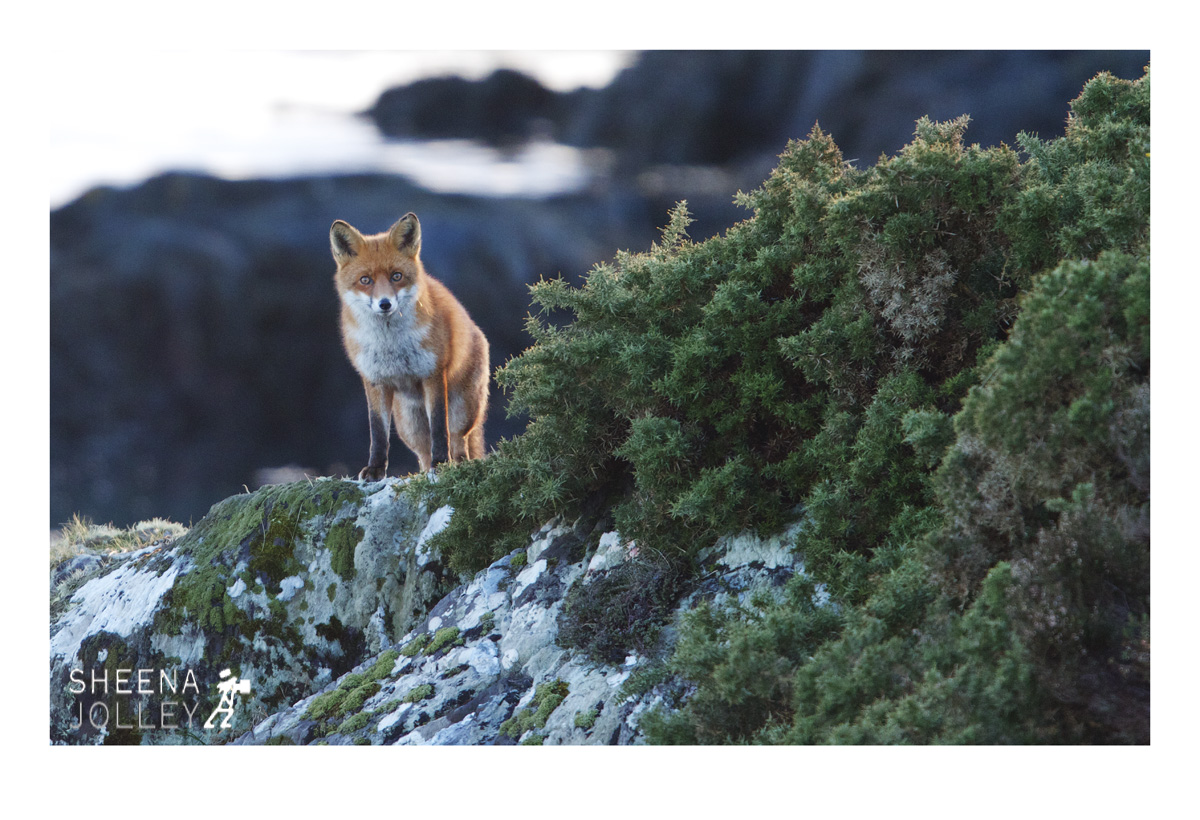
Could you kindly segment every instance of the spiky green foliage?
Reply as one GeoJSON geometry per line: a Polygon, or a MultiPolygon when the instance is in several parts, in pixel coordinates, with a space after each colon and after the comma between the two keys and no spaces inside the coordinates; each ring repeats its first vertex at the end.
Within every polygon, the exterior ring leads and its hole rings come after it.
{"type": "Polygon", "coordinates": [[[1073,101],[1065,138],[1047,142],[1023,133],[1017,141],[1031,157],[1026,166],[1026,180],[1018,200],[1014,250],[1017,263],[1033,270],[1052,267],[1061,259],[1094,258],[1105,249],[1134,251],[1149,243],[1150,183],[1150,85],[1148,72],[1143,82],[1123,82],[1102,76],[1087,84],[1079,98],[1073,101]]]}
{"type": "Polygon", "coordinates": [[[674,209],[661,243],[645,254],[619,254],[612,263],[599,265],[578,289],[560,280],[539,282],[532,294],[544,313],[570,310],[576,320],[560,327],[530,318],[535,344],[497,373],[513,407],[533,418],[524,436],[503,443],[489,460],[450,471],[431,490],[457,513],[440,540],[454,567],[473,570],[510,550],[512,535],[599,492],[615,498],[614,519],[622,534],[667,552],[687,552],[732,529],[777,527],[797,502],[805,502],[819,528],[809,549],[811,562],[838,567],[839,589],[849,593],[863,581],[870,551],[888,537],[891,520],[912,496],[927,504],[927,467],[904,449],[895,422],[912,408],[952,408],[970,382],[960,377],[982,348],[1000,338],[1015,309],[1016,284],[1004,270],[1008,242],[997,217],[1016,195],[1020,164],[1013,151],[962,145],[965,118],[944,125],[921,121],[916,139],[898,158],[860,172],[846,166],[831,139],[816,129],[807,142],[792,143],[764,188],[741,198],[756,217],[703,244],[688,240],[686,205],[674,209]]]}
{"type": "Polygon", "coordinates": [[[438,540],[454,568],[471,571],[513,550],[532,528],[599,495],[607,499],[621,535],[672,560],[683,560],[725,532],[774,530],[800,509],[807,520],[796,547],[839,605],[835,616],[792,603],[692,618],[671,667],[698,684],[689,705],[671,719],[651,720],[655,740],[834,742],[1009,742],[1141,739],[1149,729],[1141,707],[1148,674],[1149,73],[1134,83],[1101,74],[1083,89],[1064,136],[1049,142],[1021,135],[1025,161],[1008,147],[966,145],[967,117],[940,124],[922,118],[908,147],[864,170],[847,167],[831,138],[819,130],[790,145],[761,189],[738,197],[754,216],[705,243],[690,242],[685,204],[673,210],[659,246],[597,266],[579,288],[555,279],[532,288],[542,318],[528,320],[534,344],[497,373],[513,407],[533,419],[524,435],[501,443],[492,458],[447,470],[427,490],[457,512],[438,540]]]}
{"type": "MultiPolygon", "coordinates": [[[[921,743],[1144,743],[1149,741],[1149,278],[1148,213],[1114,202],[1114,212],[1077,220],[1076,233],[1097,236],[1088,220],[1122,226],[1092,259],[1068,260],[1035,278],[1008,339],[977,370],[979,380],[953,416],[926,409],[907,413],[899,428],[924,463],[935,466],[933,503],[919,510],[907,536],[874,553],[872,563],[895,566],[874,576],[863,604],[845,609],[842,627],[810,655],[782,626],[804,618],[803,606],[781,605],[751,618],[734,612],[692,620],[681,639],[673,665],[698,683],[697,694],[679,714],[651,718],[646,728],[658,742],[921,743]],[[715,647],[707,666],[695,647],[715,647]]],[[[1087,140],[1114,116],[1148,124],[1148,110],[1130,109],[1119,100],[1148,99],[1149,78],[1130,84],[1103,75],[1090,83],[1081,99],[1114,99],[1113,108],[1083,107],[1052,151],[1084,166],[1097,162],[1087,140]]],[[[1138,190],[1148,183],[1148,169],[1135,152],[1126,161],[1131,173],[1105,172],[1138,190]]],[[[1019,244],[1034,248],[1037,227],[1013,213],[1012,225],[1025,225],[1019,244]]],[[[1058,232],[1042,236],[1052,255],[1063,250],[1058,232]]],[[[1134,141],[1149,143],[1145,125],[1134,141]]]]}

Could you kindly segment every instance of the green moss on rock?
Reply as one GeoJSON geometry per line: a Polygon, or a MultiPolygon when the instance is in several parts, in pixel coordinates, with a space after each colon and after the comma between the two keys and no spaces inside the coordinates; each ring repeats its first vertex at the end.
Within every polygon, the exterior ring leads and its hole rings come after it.
{"type": "Polygon", "coordinates": [[[365,677],[370,680],[378,681],[391,676],[394,667],[396,662],[400,656],[400,651],[393,649],[389,649],[382,653],[377,659],[373,665],[364,672],[365,677]]]}
{"type": "Polygon", "coordinates": [[[353,580],[356,572],[354,564],[355,549],[364,536],[364,530],[350,521],[343,521],[331,527],[326,535],[325,545],[332,553],[331,561],[333,569],[342,578],[347,581],[353,580]]]}
{"type": "Polygon", "coordinates": [[[539,684],[529,705],[501,724],[499,732],[516,740],[532,728],[544,728],[549,717],[565,699],[569,692],[569,685],[560,679],[539,684]]]}
{"type": "Polygon", "coordinates": [[[372,681],[367,681],[348,692],[342,703],[342,709],[345,713],[361,709],[364,703],[380,691],[381,686],[378,682],[372,681]]]}
{"type": "Polygon", "coordinates": [[[423,651],[427,655],[432,655],[449,645],[460,645],[464,642],[460,636],[460,632],[457,626],[450,626],[439,629],[433,636],[428,645],[423,651]]]}
{"type": "Polygon", "coordinates": [[[304,719],[315,720],[322,720],[328,717],[339,715],[343,712],[342,705],[348,691],[339,688],[319,695],[311,702],[303,715],[304,719]]]}
{"type": "Polygon", "coordinates": [[[584,712],[580,712],[576,714],[574,721],[575,727],[587,730],[592,729],[599,714],[599,710],[594,708],[584,712]]]}
{"type": "Polygon", "coordinates": [[[423,684],[412,689],[401,699],[403,702],[416,703],[427,699],[433,695],[434,691],[434,687],[430,684],[423,684]]]}
{"type": "Polygon", "coordinates": [[[357,731],[365,727],[369,724],[371,718],[367,713],[361,712],[344,720],[337,728],[337,733],[342,734],[349,734],[357,731]]]}
{"type": "MultiPolygon", "coordinates": [[[[262,631],[299,648],[299,635],[292,626],[272,623],[285,617],[285,608],[272,598],[266,618],[250,618],[226,592],[237,580],[233,569],[244,559],[248,570],[240,576],[252,593],[273,595],[284,578],[301,573],[304,568],[294,555],[299,541],[318,539],[330,520],[348,510],[356,510],[363,498],[361,487],[352,481],[322,480],[267,486],[256,491],[227,498],[212,507],[207,515],[176,542],[176,549],[193,560],[195,568],[181,576],[165,597],[154,628],[170,635],[179,634],[185,622],[190,622],[206,633],[251,640],[262,631]]],[[[335,523],[335,541],[344,550],[353,533],[335,523]]],[[[238,642],[225,641],[226,651],[233,652],[238,642]]]]}
{"type": "Polygon", "coordinates": [[[401,648],[400,654],[406,657],[413,657],[420,653],[430,639],[429,633],[421,633],[415,637],[401,648]]]}

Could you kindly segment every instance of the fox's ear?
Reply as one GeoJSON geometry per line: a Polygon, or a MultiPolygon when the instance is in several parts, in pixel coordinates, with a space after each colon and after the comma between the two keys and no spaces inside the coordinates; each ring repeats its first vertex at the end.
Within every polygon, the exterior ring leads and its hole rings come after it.
{"type": "Polygon", "coordinates": [[[330,239],[333,256],[340,263],[349,258],[357,255],[364,240],[361,234],[352,226],[341,220],[337,220],[332,225],[330,231],[330,239]]]}
{"type": "Polygon", "coordinates": [[[420,253],[421,237],[420,224],[415,213],[409,212],[398,221],[389,231],[388,237],[392,244],[400,250],[406,251],[415,256],[420,253]]]}

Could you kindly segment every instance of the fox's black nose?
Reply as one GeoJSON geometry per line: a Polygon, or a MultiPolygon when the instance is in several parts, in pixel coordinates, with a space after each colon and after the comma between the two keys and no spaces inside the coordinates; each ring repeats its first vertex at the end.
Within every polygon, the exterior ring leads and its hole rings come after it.
{"type": "Polygon", "coordinates": [[[383,312],[389,312],[392,307],[391,301],[385,298],[379,301],[379,309],[383,312]]]}

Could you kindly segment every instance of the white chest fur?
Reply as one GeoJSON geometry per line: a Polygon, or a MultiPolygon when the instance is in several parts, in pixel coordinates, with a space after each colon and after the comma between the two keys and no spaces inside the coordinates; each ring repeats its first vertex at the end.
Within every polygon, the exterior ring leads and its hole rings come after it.
{"type": "Polygon", "coordinates": [[[432,376],[436,368],[437,356],[421,345],[430,331],[427,325],[419,325],[411,314],[383,317],[373,313],[356,312],[357,323],[348,329],[348,334],[359,348],[354,363],[361,375],[374,384],[399,384],[415,378],[422,379],[432,376]]]}

